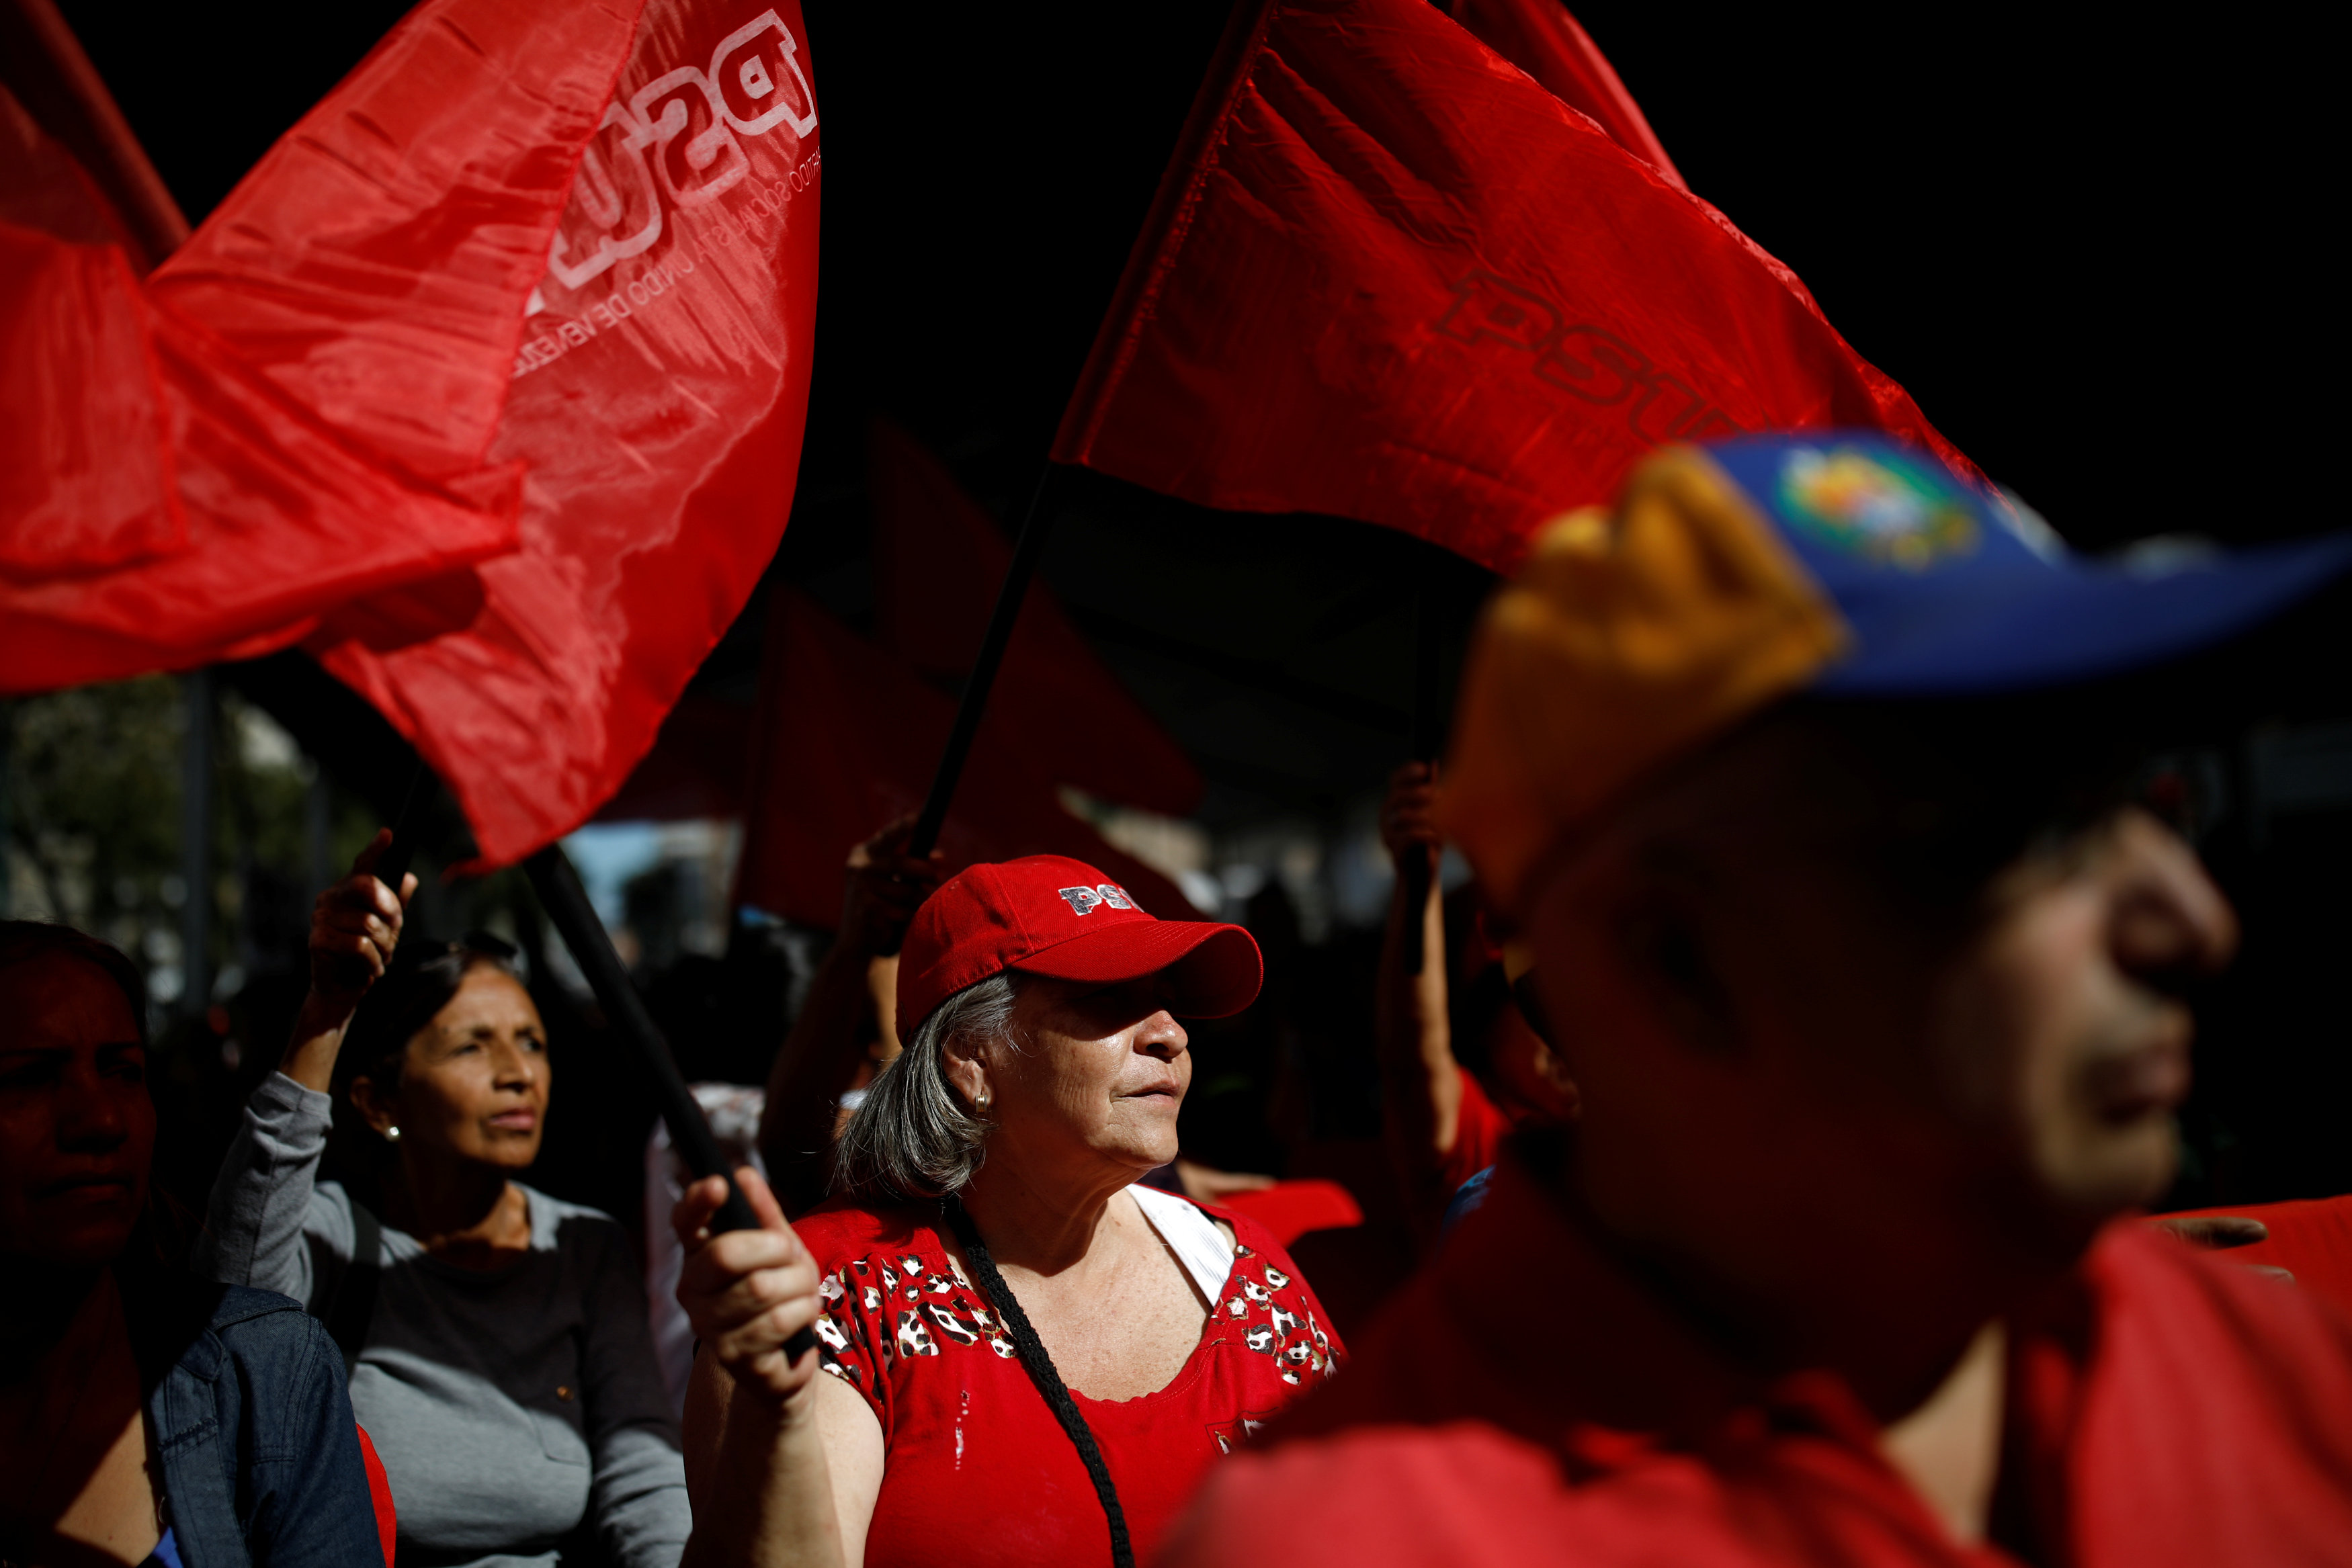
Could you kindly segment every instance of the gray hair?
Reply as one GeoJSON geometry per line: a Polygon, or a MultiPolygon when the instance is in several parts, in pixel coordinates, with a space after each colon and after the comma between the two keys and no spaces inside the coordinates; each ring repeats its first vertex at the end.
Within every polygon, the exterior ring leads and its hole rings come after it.
{"type": "Polygon", "coordinates": [[[940,1197],[961,1190],[982,1163],[990,1124],[969,1110],[947,1078],[947,1051],[950,1042],[1002,1040],[1018,1050],[1010,1024],[1019,988],[1014,975],[1006,970],[957,992],[930,1012],[898,1057],[882,1069],[838,1139],[834,1152],[833,1188],[862,1197],[905,1200],[940,1197]]]}

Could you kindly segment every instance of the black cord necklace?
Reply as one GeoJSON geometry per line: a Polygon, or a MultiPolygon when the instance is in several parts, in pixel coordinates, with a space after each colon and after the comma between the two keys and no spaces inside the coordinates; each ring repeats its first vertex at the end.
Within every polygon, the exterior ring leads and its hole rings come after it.
{"type": "Polygon", "coordinates": [[[994,1304],[1022,1363],[1082,1458],[1108,1521],[1113,1568],[1134,1568],[1134,1556],[1122,1505],[1094,1435],[1013,1292],[1003,1279],[960,1198],[950,1195],[941,1200],[942,1210],[972,1268],[978,1286],[994,1304]]]}

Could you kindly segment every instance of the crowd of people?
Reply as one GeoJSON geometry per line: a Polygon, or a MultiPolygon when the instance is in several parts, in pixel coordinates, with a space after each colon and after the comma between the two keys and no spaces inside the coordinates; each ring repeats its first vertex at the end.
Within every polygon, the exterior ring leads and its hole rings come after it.
{"type": "Polygon", "coordinates": [[[1245,926],[1159,916],[1092,866],[1050,855],[947,870],[893,823],[851,853],[841,929],[775,1053],[764,1092],[723,1102],[756,1227],[714,1230],[730,1179],[677,1180],[656,1148],[649,1234],[526,1185],[554,1103],[547,1030],[505,943],[408,929],[413,879],[378,880],[383,833],[316,905],[306,998],[278,1067],[254,1092],[200,1217],[154,1187],[144,995],[122,954],[58,925],[0,925],[0,1557],[9,1563],[751,1565],[940,1563],[2352,1564],[2352,1319],[2314,1294],[2144,1219],[2172,1177],[2193,1020],[2186,988],[2230,963],[2238,928],[2193,851],[2136,796],[2147,689],[2341,571],[2342,541],[2136,576],[2054,554],[1999,498],[1881,441],[1788,437],[1667,449],[1637,470],[1613,508],[1563,518],[1481,622],[1445,758],[1394,775],[1381,825],[1399,870],[1370,1007],[1390,1193],[1420,1266],[1349,1343],[1301,1260],[1239,1200],[1268,1178],[1202,1161],[1179,1135],[1196,1040],[1261,1006],[1265,956],[1245,926]],[[1475,874],[1450,895],[1434,873],[1451,841],[1475,874]]]}

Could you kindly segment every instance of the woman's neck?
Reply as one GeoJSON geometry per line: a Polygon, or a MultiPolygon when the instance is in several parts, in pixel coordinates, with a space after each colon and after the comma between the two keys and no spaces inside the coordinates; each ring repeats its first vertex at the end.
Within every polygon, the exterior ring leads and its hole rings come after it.
{"type": "Polygon", "coordinates": [[[1097,1168],[1076,1177],[1066,1172],[1044,1173],[992,1152],[990,1159],[959,1195],[995,1260],[1045,1277],[1055,1276],[1085,1260],[1104,1226],[1111,1200],[1134,1181],[1137,1173],[1116,1167],[1097,1168]]]}
{"type": "Polygon", "coordinates": [[[445,1161],[404,1149],[383,1189],[386,1221],[415,1237],[427,1251],[464,1266],[490,1266],[501,1260],[501,1255],[528,1249],[530,1229],[527,1197],[502,1170],[470,1161],[445,1161]]]}

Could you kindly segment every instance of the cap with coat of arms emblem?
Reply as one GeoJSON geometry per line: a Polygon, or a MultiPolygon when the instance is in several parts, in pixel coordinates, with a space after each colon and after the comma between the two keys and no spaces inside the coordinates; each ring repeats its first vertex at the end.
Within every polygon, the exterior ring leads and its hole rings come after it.
{"type": "Polygon", "coordinates": [[[1574,511],[1551,525],[1483,618],[1465,674],[1440,800],[1441,822],[1469,856],[1499,908],[1514,909],[1532,862],[1560,835],[1648,770],[1776,700],[1801,691],[1862,696],[1990,695],[2096,680],[2179,657],[2249,628],[2352,567],[2352,534],[2341,533],[2231,552],[2208,548],[2101,559],[2075,556],[2014,498],[1952,471],[1932,455],[1865,431],[1756,436],[1658,451],[1633,471],[1614,508],[1574,511]]]}
{"type": "Polygon", "coordinates": [[[933,892],[917,911],[902,945],[897,988],[898,1029],[908,1039],[936,1008],[959,991],[1010,969],[1053,978],[1109,985],[1166,972],[1171,980],[1171,1009],[1181,1017],[1222,1018],[1241,1011],[1255,999],[1262,980],[1262,958],[1254,938],[1243,927],[1221,923],[1157,919],[1098,869],[1066,856],[1036,855],[970,866],[933,892]]]}

